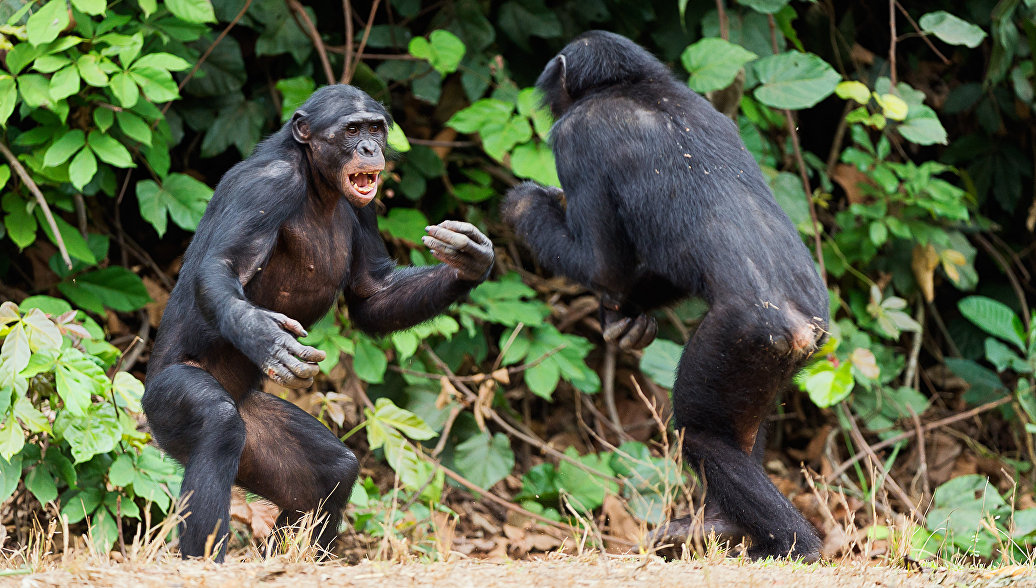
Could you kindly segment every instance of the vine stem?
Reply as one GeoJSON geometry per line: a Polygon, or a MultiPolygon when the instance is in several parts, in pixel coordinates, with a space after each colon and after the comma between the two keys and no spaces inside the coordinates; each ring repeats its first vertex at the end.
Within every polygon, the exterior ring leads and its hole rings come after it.
{"type": "Polygon", "coordinates": [[[889,15],[890,37],[889,57],[890,75],[890,91],[894,93],[897,82],[896,75],[896,51],[897,35],[895,14],[896,8],[896,0],[889,0],[889,15]]]}
{"type": "MultiPolygon", "coordinates": [[[[298,15],[319,56],[324,73],[327,79],[327,84],[336,84],[336,78],[332,70],[328,57],[326,49],[318,31],[303,7],[297,0],[286,0],[287,4],[292,11],[298,15]]],[[[345,18],[349,18],[348,14],[345,18]]]]}
{"type": "MultiPolygon", "coordinates": [[[[785,117],[793,147],[794,154],[809,210],[813,230],[815,253],[819,267],[820,275],[826,286],[827,278],[825,265],[822,252],[821,229],[812,195],[812,191],[809,181],[805,162],[802,153],[801,146],[794,119],[790,109],[782,109],[785,117]]],[[[775,55],[779,52],[776,33],[776,25],[774,17],[770,14],[768,20],[770,31],[772,48],[775,55]]]]}
{"type": "Polygon", "coordinates": [[[68,269],[72,269],[73,265],[62,237],[48,204],[38,186],[32,179],[24,168],[4,142],[0,141],[0,151],[8,161],[10,165],[35,198],[42,210],[46,220],[53,234],[62,258],[68,269]]]}

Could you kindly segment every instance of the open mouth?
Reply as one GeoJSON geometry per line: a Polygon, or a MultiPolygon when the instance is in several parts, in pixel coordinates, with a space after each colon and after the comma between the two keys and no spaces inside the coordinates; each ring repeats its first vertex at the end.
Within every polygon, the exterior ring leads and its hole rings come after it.
{"type": "Polygon", "coordinates": [[[381,170],[373,170],[348,175],[348,188],[359,201],[365,203],[373,199],[376,193],[380,177],[381,170]]]}

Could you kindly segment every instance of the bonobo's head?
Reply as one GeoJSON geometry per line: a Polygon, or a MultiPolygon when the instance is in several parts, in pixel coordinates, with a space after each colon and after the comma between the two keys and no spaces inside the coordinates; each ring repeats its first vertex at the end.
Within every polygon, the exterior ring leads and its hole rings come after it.
{"type": "Polygon", "coordinates": [[[639,45],[620,35],[604,31],[588,31],[572,41],[549,62],[536,82],[536,87],[544,94],[544,102],[551,110],[555,118],[560,117],[572,103],[593,91],[617,85],[632,84],[644,79],[670,76],[669,70],[650,53],[639,45]]]}
{"type": "Polygon", "coordinates": [[[388,128],[392,123],[391,117],[382,105],[361,90],[348,85],[330,85],[319,89],[295,112],[290,123],[293,136],[297,142],[308,147],[307,154],[316,172],[332,185],[337,187],[353,206],[362,207],[374,199],[385,163],[384,151],[386,146],[388,128]]]}

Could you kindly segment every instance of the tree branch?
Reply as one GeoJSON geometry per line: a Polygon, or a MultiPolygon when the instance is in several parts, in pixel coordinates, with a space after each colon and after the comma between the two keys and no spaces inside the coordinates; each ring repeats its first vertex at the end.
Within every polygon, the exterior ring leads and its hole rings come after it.
{"type": "Polygon", "coordinates": [[[0,141],[0,151],[25,185],[34,196],[42,210],[46,220],[53,234],[62,258],[68,269],[72,269],[73,265],[64,242],[48,204],[39,188],[4,142],[0,141]]]}

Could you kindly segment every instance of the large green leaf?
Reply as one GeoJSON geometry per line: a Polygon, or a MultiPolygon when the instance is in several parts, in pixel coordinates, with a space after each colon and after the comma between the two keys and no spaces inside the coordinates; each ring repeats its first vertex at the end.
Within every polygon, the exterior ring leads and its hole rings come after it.
{"type": "Polygon", "coordinates": [[[122,168],[128,168],[135,167],[130,154],[126,147],[112,137],[95,130],[90,130],[87,141],[91,149],[98,158],[114,166],[122,168]]]}
{"type": "Polygon", "coordinates": [[[90,405],[85,414],[79,415],[67,410],[59,413],[54,425],[54,434],[69,443],[74,461],[80,464],[98,454],[107,453],[115,448],[116,444],[122,437],[120,424],[113,405],[105,403],[90,405]]]}
{"type": "Polygon", "coordinates": [[[387,359],[383,350],[378,347],[367,337],[361,336],[355,340],[355,352],[353,358],[353,365],[354,371],[359,378],[369,383],[379,383],[383,381],[385,371],[387,367],[387,359]]]}
{"type": "Polygon", "coordinates": [[[757,58],[758,55],[726,40],[715,38],[704,38],[686,48],[680,57],[683,65],[691,75],[688,83],[691,88],[700,93],[726,88],[733,82],[737,74],[745,64],[757,58]]]}
{"type": "Polygon", "coordinates": [[[186,230],[193,231],[199,222],[214,191],[204,183],[184,174],[175,173],[168,175],[161,186],[151,180],[145,180],[138,183],[136,189],[141,216],[153,226],[160,236],[165,234],[167,224],[167,213],[177,225],[186,230]]]}
{"type": "Polygon", "coordinates": [[[753,63],[753,67],[762,84],[754,90],[754,97],[764,104],[775,108],[796,109],[808,108],[818,103],[833,92],[841,77],[829,64],[816,55],[791,51],[762,58],[753,63]]]}
{"type": "Polygon", "coordinates": [[[0,126],[6,127],[7,121],[12,113],[17,102],[17,85],[13,78],[0,75],[0,126]]]}
{"type": "Polygon", "coordinates": [[[644,349],[640,362],[640,369],[654,381],[665,388],[672,388],[675,380],[675,375],[683,349],[681,345],[669,340],[658,338],[644,349]]]}
{"type": "Polygon", "coordinates": [[[411,40],[408,49],[410,54],[421,59],[426,59],[441,76],[456,71],[464,55],[466,48],[463,42],[454,34],[446,30],[440,29],[432,32],[427,40],[422,37],[416,37],[411,40]]]}
{"type": "Polygon", "coordinates": [[[789,4],[790,0],[737,0],[739,4],[749,7],[758,12],[769,14],[773,14],[778,12],[787,5],[789,4]]]}
{"type": "Polygon", "coordinates": [[[388,233],[393,237],[404,240],[414,245],[421,243],[421,239],[426,233],[425,228],[429,223],[427,218],[421,211],[414,208],[397,207],[390,210],[387,215],[378,219],[379,229],[388,233]]]}
{"type": "Polygon", "coordinates": [[[455,450],[454,463],[462,475],[483,489],[487,489],[506,477],[513,469],[515,462],[515,458],[507,436],[499,432],[491,437],[487,434],[475,434],[456,446],[455,450]]]}
{"type": "Polygon", "coordinates": [[[164,4],[174,16],[191,23],[205,23],[216,22],[214,11],[210,0],[165,0],[164,4]]]}
{"type": "Polygon", "coordinates": [[[66,161],[75,153],[84,146],[86,142],[85,133],[79,129],[74,129],[65,133],[48,148],[44,156],[44,165],[48,167],[52,167],[60,165],[66,161]]]}
{"type": "Polygon", "coordinates": [[[985,30],[945,11],[935,11],[923,15],[918,22],[923,31],[933,34],[946,43],[953,45],[962,45],[972,48],[978,47],[986,36],[985,30]]]}
{"type": "Polygon", "coordinates": [[[108,380],[102,368],[90,357],[74,348],[70,348],[63,352],[57,364],[55,371],[56,390],[65,404],[65,411],[77,415],[85,415],[93,396],[101,396],[105,394],[108,384],[108,380]]]}
{"type": "Polygon", "coordinates": [[[316,90],[316,85],[313,79],[309,76],[299,76],[291,78],[283,78],[277,81],[275,88],[282,93],[281,112],[281,118],[282,122],[286,122],[293,114],[312,94],[316,90]]]}
{"type": "Polygon", "coordinates": [[[1024,327],[1019,317],[1006,305],[996,300],[982,296],[970,296],[958,301],[958,307],[961,313],[969,320],[987,333],[1005,340],[1015,345],[1020,349],[1025,350],[1024,333],[1024,327]]]}
{"type": "MultiPolygon", "coordinates": [[[[558,469],[559,490],[567,494],[567,498],[571,501],[571,506],[581,513],[586,513],[602,505],[606,494],[618,494],[618,487],[616,483],[588,473],[581,468],[567,461],[560,461],[558,469]]],[[[615,476],[609,462],[612,454],[604,453],[579,456],[575,449],[569,447],[564,453],[589,468],[607,476],[615,476]]]]}
{"type": "Polygon", "coordinates": [[[124,267],[120,266],[111,266],[103,269],[83,274],[71,282],[67,281],[58,284],[58,289],[74,303],[80,307],[103,315],[105,306],[125,313],[141,308],[151,300],[140,278],[124,267]]]}
{"type": "Polygon", "coordinates": [[[26,32],[28,40],[32,45],[41,45],[52,41],[69,25],[69,14],[66,0],[51,0],[31,16],[26,23],[26,32]]]}

